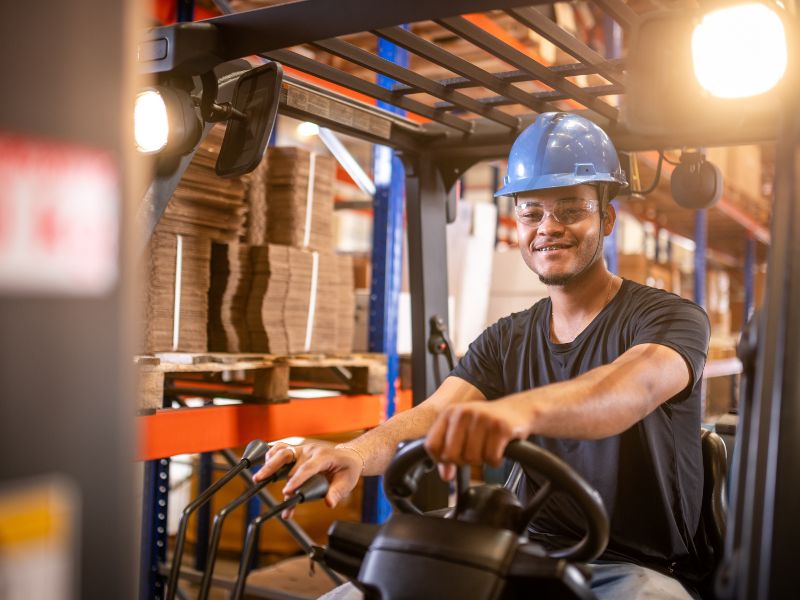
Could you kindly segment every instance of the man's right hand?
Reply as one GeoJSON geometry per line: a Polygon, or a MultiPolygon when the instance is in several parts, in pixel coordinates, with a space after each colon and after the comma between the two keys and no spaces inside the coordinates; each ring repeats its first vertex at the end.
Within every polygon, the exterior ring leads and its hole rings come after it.
{"type": "MultiPolygon", "coordinates": [[[[285,497],[291,496],[301,485],[313,475],[319,473],[325,474],[329,482],[329,489],[324,501],[330,508],[334,507],[354,489],[363,470],[362,462],[357,452],[348,448],[337,448],[330,444],[321,442],[313,442],[293,447],[297,457],[295,466],[291,470],[287,481],[282,491],[285,497]]],[[[272,446],[265,456],[265,464],[254,476],[254,480],[258,482],[268,477],[296,457],[288,445],[280,443],[272,446]]],[[[284,518],[289,518],[294,511],[290,510],[284,513],[284,518]]]]}

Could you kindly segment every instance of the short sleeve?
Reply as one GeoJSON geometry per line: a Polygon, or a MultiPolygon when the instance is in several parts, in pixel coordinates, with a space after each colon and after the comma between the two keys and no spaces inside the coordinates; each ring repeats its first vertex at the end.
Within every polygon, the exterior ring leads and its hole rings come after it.
{"type": "Polygon", "coordinates": [[[501,349],[501,321],[488,328],[477,338],[470,345],[467,352],[450,374],[466,381],[479,389],[489,401],[504,396],[501,349]]]}
{"type": "Polygon", "coordinates": [[[683,400],[701,380],[707,357],[710,329],[710,322],[704,310],[699,306],[685,299],[670,295],[646,307],[636,321],[632,345],[651,343],[659,344],[673,349],[682,356],[691,370],[692,384],[674,400],[683,400]]]}

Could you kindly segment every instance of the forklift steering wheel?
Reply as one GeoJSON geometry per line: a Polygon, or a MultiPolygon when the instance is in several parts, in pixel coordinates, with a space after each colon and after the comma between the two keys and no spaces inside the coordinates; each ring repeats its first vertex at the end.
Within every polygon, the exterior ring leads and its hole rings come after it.
{"type": "MultiPolygon", "coordinates": [[[[513,440],[506,448],[504,456],[518,463],[527,470],[542,475],[545,481],[528,505],[520,509],[518,522],[521,534],[550,496],[557,491],[565,493],[576,503],[583,515],[587,532],[580,541],[569,547],[548,552],[548,556],[579,562],[586,562],[596,559],[607,546],[609,535],[609,522],[601,497],[591,486],[566,463],[551,453],[527,441],[513,440]]],[[[424,472],[432,470],[435,466],[424,447],[424,439],[418,439],[404,445],[398,452],[388,468],[384,477],[384,489],[388,499],[399,512],[422,514],[421,510],[412,503],[411,498],[416,491],[419,479],[424,472]]],[[[465,490],[459,490],[459,503],[465,490]]]]}

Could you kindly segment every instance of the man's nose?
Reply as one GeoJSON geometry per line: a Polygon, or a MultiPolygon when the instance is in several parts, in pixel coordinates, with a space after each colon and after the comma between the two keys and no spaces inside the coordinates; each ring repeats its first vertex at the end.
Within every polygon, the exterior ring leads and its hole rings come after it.
{"type": "Polygon", "coordinates": [[[545,212],[544,217],[537,229],[537,233],[543,235],[549,235],[553,233],[563,232],[564,226],[556,220],[552,213],[548,212],[545,212]]]}

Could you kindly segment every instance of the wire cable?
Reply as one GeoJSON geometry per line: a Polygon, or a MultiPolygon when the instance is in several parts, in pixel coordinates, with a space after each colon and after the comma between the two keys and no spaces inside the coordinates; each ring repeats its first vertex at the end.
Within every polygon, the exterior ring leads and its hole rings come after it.
{"type": "Polygon", "coordinates": [[[629,188],[625,194],[629,196],[634,194],[643,195],[645,196],[653,192],[658,186],[661,178],[662,166],[665,159],[663,152],[659,150],[659,159],[656,167],[656,171],[653,183],[646,189],[642,190],[636,190],[629,188]]]}

